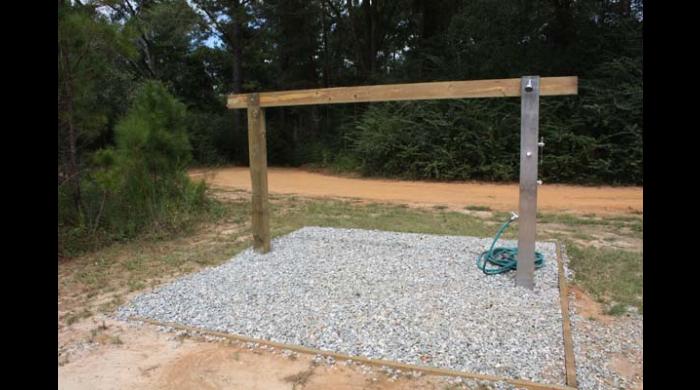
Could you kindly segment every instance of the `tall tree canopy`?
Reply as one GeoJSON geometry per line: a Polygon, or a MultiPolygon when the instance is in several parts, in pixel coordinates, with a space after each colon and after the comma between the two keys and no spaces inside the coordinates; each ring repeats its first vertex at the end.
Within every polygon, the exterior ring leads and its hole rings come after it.
{"type": "MultiPolygon", "coordinates": [[[[146,81],[158,81],[185,106],[183,121],[196,164],[228,163],[248,164],[245,115],[224,109],[227,93],[387,83],[517,77],[533,74],[544,76],[579,75],[580,95],[543,101],[541,131],[546,140],[542,172],[546,181],[583,183],[642,184],[642,51],[643,1],[583,0],[96,0],[68,1],[59,1],[58,61],[59,79],[59,181],[69,192],[76,209],[81,205],[81,176],[90,169],[91,154],[115,144],[115,126],[124,115],[135,90],[146,81]]],[[[518,102],[514,99],[486,101],[426,102],[283,108],[268,109],[269,163],[279,165],[322,164],[377,175],[440,179],[517,180],[518,102]]]]}

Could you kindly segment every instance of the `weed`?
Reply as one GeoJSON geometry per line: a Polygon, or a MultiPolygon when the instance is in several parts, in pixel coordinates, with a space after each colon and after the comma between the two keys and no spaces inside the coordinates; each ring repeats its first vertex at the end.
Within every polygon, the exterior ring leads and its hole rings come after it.
{"type": "Polygon", "coordinates": [[[622,315],[627,313],[627,305],[626,305],[618,303],[613,305],[606,311],[606,314],[611,315],[617,316],[622,315]]]}
{"type": "Polygon", "coordinates": [[[302,387],[306,384],[313,373],[313,369],[307,369],[309,370],[302,371],[296,374],[285,377],[284,381],[294,384],[293,385],[295,389],[297,385],[302,387]]]}
{"type": "Polygon", "coordinates": [[[465,207],[466,210],[475,211],[492,211],[492,209],[490,207],[486,206],[470,205],[465,207]]]}
{"type": "Polygon", "coordinates": [[[643,305],[642,300],[643,284],[642,253],[617,249],[585,247],[576,245],[567,241],[567,251],[571,259],[571,267],[575,273],[575,282],[582,287],[600,301],[610,300],[622,305],[636,306],[641,312],[643,305]]]}
{"type": "MultiPolygon", "coordinates": [[[[215,203],[222,209],[221,216],[191,232],[170,236],[166,239],[156,239],[152,236],[144,236],[135,240],[115,244],[74,258],[67,263],[61,265],[61,297],[64,290],[92,298],[109,291],[136,291],[163,281],[172,276],[196,271],[202,267],[219,265],[250,245],[249,236],[250,203],[247,198],[236,198],[215,203]],[[216,238],[221,228],[233,232],[224,238],[216,238]]],[[[292,201],[290,197],[278,196],[271,206],[271,234],[275,237],[289,233],[305,226],[371,229],[399,232],[492,237],[503,222],[510,217],[509,213],[494,211],[486,218],[454,211],[425,208],[410,208],[404,205],[395,205],[297,197],[292,201]]],[[[618,249],[597,249],[584,244],[597,236],[641,238],[643,229],[642,218],[635,216],[598,217],[548,213],[540,215],[538,222],[538,240],[556,238],[568,243],[567,248],[576,277],[575,282],[598,299],[607,296],[614,302],[636,307],[642,312],[642,253],[618,249]],[[580,243],[574,246],[571,239],[575,239],[580,243]]],[[[517,239],[518,223],[514,223],[504,232],[503,239],[517,239]]],[[[110,302],[101,306],[101,310],[112,310],[124,302],[119,294],[110,302]]],[[[86,311],[80,314],[71,314],[65,318],[69,324],[92,314],[86,311]]],[[[606,238],[607,242],[618,238],[606,238]]]]}
{"type": "Polygon", "coordinates": [[[67,325],[71,325],[80,320],[84,318],[88,318],[92,316],[93,314],[92,312],[87,309],[83,309],[82,311],[76,314],[70,314],[66,316],[66,321],[67,325]]]}

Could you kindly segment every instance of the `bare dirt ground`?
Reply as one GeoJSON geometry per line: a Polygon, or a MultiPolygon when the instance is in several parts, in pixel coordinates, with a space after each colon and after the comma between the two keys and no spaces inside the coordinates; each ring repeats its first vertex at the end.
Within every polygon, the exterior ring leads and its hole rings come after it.
{"type": "Polygon", "coordinates": [[[158,327],[146,324],[128,324],[111,320],[100,315],[78,322],[59,333],[59,342],[72,348],[59,354],[59,389],[83,390],[104,389],[250,389],[291,390],[298,389],[373,389],[378,390],[463,388],[454,386],[454,379],[444,377],[428,376],[415,377],[405,376],[393,377],[376,368],[371,369],[367,366],[346,365],[339,362],[333,365],[314,362],[314,355],[296,354],[285,355],[282,351],[265,348],[251,348],[243,343],[217,340],[205,340],[200,336],[160,331],[158,327]]]}
{"type": "MultiPolygon", "coordinates": [[[[498,184],[463,182],[444,183],[374,179],[335,176],[291,168],[268,168],[269,189],[270,193],[337,198],[357,198],[375,201],[422,206],[429,205],[440,205],[455,209],[462,209],[468,206],[482,206],[501,211],[517,210],[519,191],[517,184],[498,184]]],[[[539,211],[602,214],[643,213],[643,189],[639,187],[596,187],[544,184],[538,190],[538,207],[539,211]]],[[[215,169],[202,169],[190,171],[190,176],[195,179],[201,178],[213,186],[246,190],[250,190],[250,174],[247,167],[230,167],[215,169]]]]}

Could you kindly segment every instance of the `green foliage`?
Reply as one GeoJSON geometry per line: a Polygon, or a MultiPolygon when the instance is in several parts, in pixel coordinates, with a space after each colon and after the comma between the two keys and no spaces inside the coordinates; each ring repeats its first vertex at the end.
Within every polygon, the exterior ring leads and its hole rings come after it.
{"type": "MultiPolygon", "coordinates": [[[[579,75],[579,96],[542,99],[540,131],[546,142],[541,172],[544,181],[595,184],[642,184],[642,1],[614,3],[585,0],[576,2],[464,0],[400,0],[389,2],[300,1],[232,2],[217,0],[160,0],[130,4],[115,0],[104,2],[109,12],[95,12],[101,1],[59,6],[60,67],[59,72],[59,163],[66,167],[68,118],[78,135],[77,160],[82,161],[96,150],[115,143],[115,121],[123,114],[135,80],[156,79],[165,84],[190,110],[185,122],[194,160],[197,164],[248,163],[245,111],[225,112],[224,96],[240,86],[243,92],[426,81],[503,78],[534,74],[545,76],[579,75]]],[[[344,170],[361,169],[365,174],[437,179],[517,180],[519,112],[516,99],[487,101],[420,103],[386,105],[370,104],[277,108],[266,110],[269,158],[271,165],[322,165],[344,170]]]]}
{"type": "Polygon", "coordinates": [[[195,185],[188,180],[185,169],[191,158],[185,123],[186,113],[185,106],[174,98],[160,82],[148,81],[136,91],[131,107],[116,127],[116,147],[98,150],[92,157],[92,168],[82,181],[84,203],[82,223],[64,227],[65,243],[69,252],[116,239],[131,238],[148,227],[153,232],[175,232],[188,226],[208,206],[205,196],[205,185],[201,182],[195,185]]]}
{"type": "Polygon", "coordinates": [[[200,112],[188,112],[187,119],[187,127],[189,138],[192,145],[192,156],[194,161],[199,164],[210,165],[216,165],[225,162],[227,156],[233,156],[246,155],[235,148],[245,144],[246,140],[234,133],[231,125],[232,121],[230,115],[214,113],[200,112]]]}
{"type": "Polygon", "coordinates": [[[136,92],[134,100],[126,116],[117,124],[115,131],[116,147],[123,159],[128,160],[128,164],[143,170],[145,174],[154,176],[155,178],[166,177],[182,172],[191,158],[185,123],[186,111],[185,106],[174,98],[160,82],[149,81],[143,84],[140,89],[136,92]]]}
{"type": "Polygon", "coordinates": [[[127,105],[126,95],[131,86],[129,75],[121,66],[124,60],[131,59],[135,53],[135,49],[120,32],[117,26],[112,24],[103,16],[88,7],[76,7],[62,6],[59,10],[58,39],[59,54],[58,59],[58,108],[59,164],[64,165],[67,159],[68,147],[66,142],[68,122],[72,123],[75,130],[78,153],[84,148],[95,148],[103,143],[118,116],[122,115],[127,105]]]}
{"type": "MultiPolygon", "coordinates": [[[[469,101],[425,102],[373,105],[354,123],[354,129],[347,136],[350,142],[349,151],[360,160],[363,173],[370,175],[439,180],[470,179],[501,181],[514,181],[518,179],[519,155],[519,107],[516,101],[469,101]]],[[[577,97],[542,98],[540,133],[546,140],[541,160],[540,175],[547,182],[626,184],[643,184],[642,106],[643,100],[641,58],[620,57],[600,65],[593,70],[590,77],[580,79],[580,93],[577,97]]]]}
{"type": "Polygon", "coordinates": [[[354,130],[348,134],[352,151],[361,162],[362,171],[366,174],[396,176],[413,179],[420,178],[443,180],[465,179],[514,180],[517,176],[517,133],[512,132],[514,115],[507,113],[516,109],[514,105],[493,107],[493,102],[463,100],[447,102],[389,104],[373,106],[359,119],[354,130]]]}
{"type": "MultiPolygon", "coordinates": [[[[174,209],[189,210],[198,194],[183,178],[186,164],[248,163],[246,112],[225,110],[225,95],[236,89],[243,92],[428,81],[503,78],[534,74],[545,76],[579,75],[579,96],[542,98],[540,132],[546,143],[540,172],[544,182],[643,184],[642,1],[610,3],[591,0],[568,2],[502,0],[292,1],[241,2],[216,0],[91,1],[58,3],[58,196],[62,237],[132,236],[147,226],[174,226],[181,222],[164,217],[174,209]],[[152,84],[133,91],[147,80],[156,80],[175,96],[152,84]]],[[[480,100],[292,107],[266,109],[270,165],[316,164],[342,170],[359,170],[368,175],[445,180],[517,181],[520,117],[518,99],[488,99],[480,100]]]]}

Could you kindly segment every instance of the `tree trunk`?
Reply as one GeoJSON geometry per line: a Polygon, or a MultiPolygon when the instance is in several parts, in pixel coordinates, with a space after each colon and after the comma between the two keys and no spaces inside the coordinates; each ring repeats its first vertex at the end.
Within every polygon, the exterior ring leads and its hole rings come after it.
{"type": "Polygon", "coordinates": [[[240,1],[235,0],[231,16],[233,25],[232,38],[233,70],[233,93],[240,93],[242,89],[242,80],[241,61],[242,55],[241,32],[240,1]]]}
{"type": "Polygon", "coordinates": [[[323,58],[323,72],[322,87],[327,88],[330,84],[330,74],[329,56],[330,54],[328,48],[328,25],[326,19],[326,3],[322,1],[321,6],[321,16],[322,38],[322,42],[323,48],[322,52],[323,58]]]}
{"type": "Polygon", "coordinates": [[[65,121],[68,128],[68,162],[67,166],[68,170],[67,174],[69,183],[71,190],[71,196],[73,200],[76,212],[80,214],[81,194],[79,171],[77,157],[77,136],[73,117],[74,111],[73,97],[72,74],[70,67],[69,55],[65,47],[60,48],[60,59],[61,57],[64,73],[63,77],[64,83],[64,97],[66,114],[65,121]]]}
{"type": "Polygon", "coordinates": [[[377,41],[378,37],[377,30],[378,19],[377,0],[371,2],[369,12],[370,10],[370,15],[369,19],[370,25],[369,33],[370,49],[370,73],[372,78],[374,78],[376,74],[377,68],[377,60],[378,46],[377,41]]]}
{"type": "MultiPolygon", "coordinates": [[[[233,27],[232,30],[231,48],[233,57],[232,84],[233,93],[241,93],[242,89],[242,56],[241,27],[241,15],[243,11],[239,0],[234,0],[232,9],[231,10],[231,15],[233,27]]],[[[233,110],[234,124],[234,133],[238,134],[243,128],[243,117],[241,114],[241,110],[233,110]]]]}
{"type": "Polygon", "coordinates": [[[77,139],[72,116],[73,109],[72,108],[72,98],[68,97],[69,114],[68,115],[68,129],[69,155],[68,174],[70,178],[72,191],[72,196],[76,212],[80,212],[81,197],[81,193],[79,171],[77,160],[77,139]]]}

